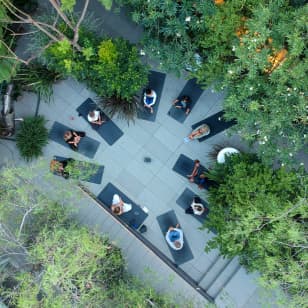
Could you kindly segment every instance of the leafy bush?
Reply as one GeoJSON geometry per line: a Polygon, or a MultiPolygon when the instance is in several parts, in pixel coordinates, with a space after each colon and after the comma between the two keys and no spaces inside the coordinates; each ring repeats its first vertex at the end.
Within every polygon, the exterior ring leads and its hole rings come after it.
{"type": "MultiPolygon", "coordinates": [[[[135,95],[147,84],[148,66],[142,63],[138,54],[137,48],[124,39],[120,38],[113,39],[107,38],[100,38],[81,26],[79,36],[79,44],[83,47],[81,52],[75,51],[67,40],[56,43],[49,47],[45,51],[41,56],[41,60],[50,70],[54,70],[61,73],[66,76],[71,76],[80,81],[86,83],[88,87],[109,103],[106,106],[110,115],[116,114],[129,120],[136,115],[135,95]]],[[[35,41],[34,45],[40,45],[44,46],[45,41],[40,37],[35,41]]],[[[66,35],[70,35],[69,28],[66,35]]]]}
{"type": "Polygon", "coordinates": [[[45,120],[43,116],[38,116],[36,117],[31,117],[25,118],[21,125],[20,129],[17,134],[16,139],[16,143],[22,157],[28,161],[32,159],[32,158],[36,158],[42,155],[42,149],[48,142],[48,131],[44,124],[45,124],[45,120]]]}
{"type": "Polygon", "coordinates": [[[57,81],[62,78],[62,74],[57,72],[53,70],[48,69],[44,66],[38,63],[34,63],[27,66],[23,65],[18,71],[16,76],[13,80],[18,86],[25,90],[32,91],[38,94],[40,98],[47,102],[51,101],[53,94],[53,84],[57,81]]]}
{"type": "Polygon", "coordinates": [[[239,255],[241,263],[246,266],[248,270],[261,272],[263,284],[267,287],[273,287],[280,285],[282,289],[292,295],[293,306],[299,307],[303,304],[305,295],[307,291],[307,272],[304,267],[307,259],[307,236],[308,228],[307,195],[308,179],[307,175],[303,170],[291,171],[284,168],[273,170],[256,160],[254,156],[238,154],[228,157],[225,164],[217,164],[209,173],[209,177],[219,183],[218,187],[213,187],[209,192],[208,199],[211,210],[203,227],[217,230],[217,235],[207,243],[206,251],[215,248],[219,248],[222,254],[229,257],[239,255]]]}

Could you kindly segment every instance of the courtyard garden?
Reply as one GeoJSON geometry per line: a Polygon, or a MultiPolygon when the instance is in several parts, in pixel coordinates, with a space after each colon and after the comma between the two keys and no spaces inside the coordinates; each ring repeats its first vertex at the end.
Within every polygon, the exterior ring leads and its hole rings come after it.
{"type": "Polygon", "coordinates": [[[304,1],[143,1],[139,0],[99,1],[26,1],[0,0],[0,80],[2,84],[1,144],[0,239],[0,299],[9,307],[115,306],[120,307],[197,307],[213,303],[219,306],[249,307],[251,303],[304,308],[307,296],[307,107],[307,77],[306,42],[307,6],[304,1]],[[175,282],[149,261],[152,251],[175,275],[175,282]],[[130,233],[143,244],[140,250],[135,249],[130,233]],[[147,270],[161,277],[144,281],[147,270]]]}

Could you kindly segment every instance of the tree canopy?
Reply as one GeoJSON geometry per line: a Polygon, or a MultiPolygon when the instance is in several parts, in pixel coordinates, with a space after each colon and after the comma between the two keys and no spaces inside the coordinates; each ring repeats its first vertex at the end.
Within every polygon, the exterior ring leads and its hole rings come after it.
{"type": "Polygon", "coordinates": [[[158,60],[164,69],[179,72],[186,68],[191,70],[190,76],[197,78],[199,83],[205,87],[214,83],[218,90],[226,89],[227,95],[223,106],[228,119],[236,118],[237,124],[234,130],[250,143],[258,145],[257,149],[260,157],[266,164],[271,164],[275,161],[280,163],[293,165],[297,152],[307,146],[308,130],[305,87],[308,66],[306,57],[308,5],[303,1],[234,0],[230,1],[164,1],[118,0],[132,8],[132,20],[143,25],[145,30],[144,47],[146,53],[158,60]]]}
{"type": "Polygon", "coordinates": [[[149,286],[131,277],[125,270],[125,262],[120,250],[106,238],[78,224],[73,217],[73,208],[67,201],[73,194],[77,199],[76,191],[68,191],[59,184],[54,183],[50,178],[41,176],[42,166],[34,165],[33,167],[13,168],[8,168],[0,173],[0,282],[1,300],[10,307],[99,307],[147,307],[151,304],[161,307],[177,307],[165,296],[159,295],[149,286]],[[49,191],[45,191],[44,184],[52,189],[52,199],[49,191]]]}
{"type": "Polygon", "coordinates": [[[307,196],[308,190],[308,175],[302,170],[290,172],[284,168],[273,170],[260,162],[255,156],[233,155],[223,164],[217,164],[209,173],[209,177],[217,182],[218,186],[210,189],[208,199],[210,207],[208,218],[205,222],[204,227],[216,230],[217,235],[207,243],[207,250],[214,248],[219,248],[222,254],[229,257],[240,256],[241,263],[246,266],[248,270],[261,272],[263,283],[268,287],[279,285],[293,297],[293,306],[303,306],[307,295],[307,284],[308,274],[307,270],[308,240],[307,236],[308,226],[307,196]]]}

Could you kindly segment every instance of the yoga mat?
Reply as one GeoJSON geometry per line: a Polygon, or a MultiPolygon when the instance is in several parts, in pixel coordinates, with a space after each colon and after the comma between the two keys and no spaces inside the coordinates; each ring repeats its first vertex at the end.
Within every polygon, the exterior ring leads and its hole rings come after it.
{"type": "MultiPolygon", "coordinates": [[[[176,201],[176,202],[180,207],[184,209],[184,211],[190,206],[192,202],[194,197],[200,197],[194,193],[194,192],[187,188],[186,188],[180,196],[176,201]]],[[[201,202],[205,208],[205,210],[202,215],[187,214],[187,215],[192,216],[196,219],[202,223],[203,223],[209,212],[208,205],[205,201],[200,198],[201,200],[201,202]]]]}
{"type": "Polygon", "coordinates": [[[113,196],[114,194],[118,194],[123,201],[124,203],[128,203],[132,205],[132,209],[128,212],[124,213],[123,214],[119,216],[126,224],[133,228],[138,229],[143,223],[148,216],[148,214],[144,212],[142,208],[130,199],[123,193],[111,183],[108,183],[98,196],[98,199],[107,206],[111,208],[113,196]]]}
{"type": "Polygon", "coordinates": [[[143,98],[144,92],[143,90],[141,101],[142,107],[138,109],[137,117],[141,119],[154,122],[156,118],[157,113],[161,97],[164,84],[166,76],[166,74],[154,71],[150,71],[149,80],[147,88],[151,88],[152,89],[156,92],[157,96],[156,103],[152,106],[154,111],[151,115],[149,108],[144,107],[143,98]]]}
{"type": "Polygon", "coordinates": [[[225,112],[221,111],[217,113],[195,124],[191,126],[193,130],[194,129],[198,127],[198,126],[205,123],[209,125],[210,129],[210,134],[199,139],[198,138],[199,143],[231,127],[236,124],[236,120],[226,121],[224,121],[223,117],[224,113],[225,112]]]}
{"type": "MultiPolygon", "coordinates": [[[[192,171],[194,167],[194,160],[191,159],[183,154],[181,154],[175,164],[172,170],[183,176],[189,181],[187,175],[191,174],[192,171]]],[[[194,178],[194,183],[199,185],[199,181],[198,177],[201,173],[209,171],[204,166],[200,165],[198,174],[199,175],[194,178]]],[[[208,179],[206,179],[206,183],[202,186],[206,189],[208,189],[216,183],[208,179]]]]}
{"type": "Polygon", "coordinates": [[[76,109],[79,115],[83,117],[89,124],[109,145],[113,145],[124,133],[123,132],[105,113],[98,108],[96,104],[92,99],[89,98],[84,102],[76,109]],[[106,122],[101,125],[91,124],[88,120],[87,118],[89,111],[95,110],[93,109],[101,111],[102,119],[106,121],[106,122]]]}
{"type": "Polygon", "coordinates": [[[174,211],[172,210],[170,211],[165,213],[157,217],[157,220],[164,237],[163,241],[164,240],[169,249],[176,264],[179,265],[189,261],[193,259],[194,257],[189,246],[187,239],[185,235],[185,231],[183,229],[183,233],[184,241],[183,248],[179,250],[176,250],[172,249],[166,241],[165,236],[167,232],[169,227],[171,226],[175,227],[177,223],[179,223],[174,211]]]}
{"type": "MultiPolygon", "coordinates": [[[[194,106],[199,99],[203,92],[203,88],[202,90],[199,85],[196,82],[196,78],[189,80],[184,87],[178,97],[178,99],[184,95],[185,95],[189,96],[191,100],[190,107],[190,112],[191,112],[194,106]]],[[[190,113],[186,115],[184,110],[183,109],[179,109],[173,106],[171,106],[170,111],[169,109],[168,115],[173,118],[177,121],[181,123],[183,123],[186,119],[190,113]]]]}
{"type": "MultiPolygon", "coordinates": [[[[70,178],[88,182],[99,184],[101,183],[104,170],[104,166],[97,165],[89,162],[80,161],[74,159],[74,165],[80,173],[80,175],[76,174],[70,174],[70,178]]],[[[61,162],[61,161],[69,159],[67,158],[58,156],[54,156],[54,159],[61,162]]]]}
{"type": "MultiPolygon", "coordinates": [[[[82,138],[78,146],[78,150],[77,152],[87,157],[92,158],[94,157],[96,153],[100,143],[98,141],[86,136],[82,138]]],[[[55,121],[49,133],[49,138],[54,141],[68,148],[70,148],[70,146],[65,142],[63,137],[65,132],[65,131],[70,130],[72,129],[68,127],[56,121],[55,121]]]]}

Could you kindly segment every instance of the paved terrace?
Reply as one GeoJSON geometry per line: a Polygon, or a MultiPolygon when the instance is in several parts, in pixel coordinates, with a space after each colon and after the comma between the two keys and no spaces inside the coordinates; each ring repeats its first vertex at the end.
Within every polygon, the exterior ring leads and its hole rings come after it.
{"type": "MultiPolygon", "coordinates": [[[[86,89],[84,85],[73,80],[62,81],[54,86],[54,102],[48,105],[42,101],[39,107],[39,114],[44,115],[48,121],[47,125],[48,129],[57,121],[75,129],[85,131],[88,136],[100,142],[99,148],[92,161],[81,155],[52,141],[44,148],[44,158],[49,160],[55,155],[97,162],[105,167],[102,184],[83,183],[96,197],[108,183],[112,183],[137,204],[144,206],[149,210],[149,215],[145,221],[148,228],[147,233],[141,234],[172,262],[172,256],[157,222],[156,217],[170,210],[174,210],[181,225],[193,254],[193,259],[179,266],[196,284],[213,298],[219,307],[257,307],[258,289],[254,280],[254,275],[248,275],[236,260],[226,260],[221,257],[218,250],[213,250],[209,253],[204,252],[205,243],[214,236],[212,232],[198,230],[202,224],[186,213],[176,203],[177,199],[187,187],[206,200],[206,191],[200,191],[197,186],[171,170],[181,153],[193,159],[198,158],[204,166],[208,167],[212,163],[208,155],[214,145],[226,143],[244,149],[237,136],[228,137],[225,131],[203,142],[184,143],[183,139],[191,130],[191,125],[221,110],[224,93],[216,93],[211,89],[205,90],[183,125],[179,123],[167,115],[172,100],[179,94],[187,81],[167,75],[164,86],[156,120],[152,122],[138,119],[129,125],[124,120],[112,119],[125,133],[116,143],[110,146],[77,114],[76,108],[89,97],[95,99],[95,94],[86,89]],[[144,157],[151,157],[151,163],[144,163],[144,157]]],[[[98,225],[101,232],[106,233],[122,248],[128,262],[128,268],[130,272],[144,279],[149,276],[149,272],[154,273],[153,283],[161,290],[170,291],[174,289],[179,290],[190,298],[194,298],[197,308],[208,302],[198,291],[169,268],[147,248],[109,215],[94,201],[88,201],[80,205],[79,217],[81,221],[94,227],[98,225]]],[[[23,97],[15,105],[16,117],[34,115],[36,108],[36,96],[26,92],[23,97]]],[[[2,140],[0,144],[2,162],[10,160],[19,161],[19,157],[13,142],[2,140]]]]}

